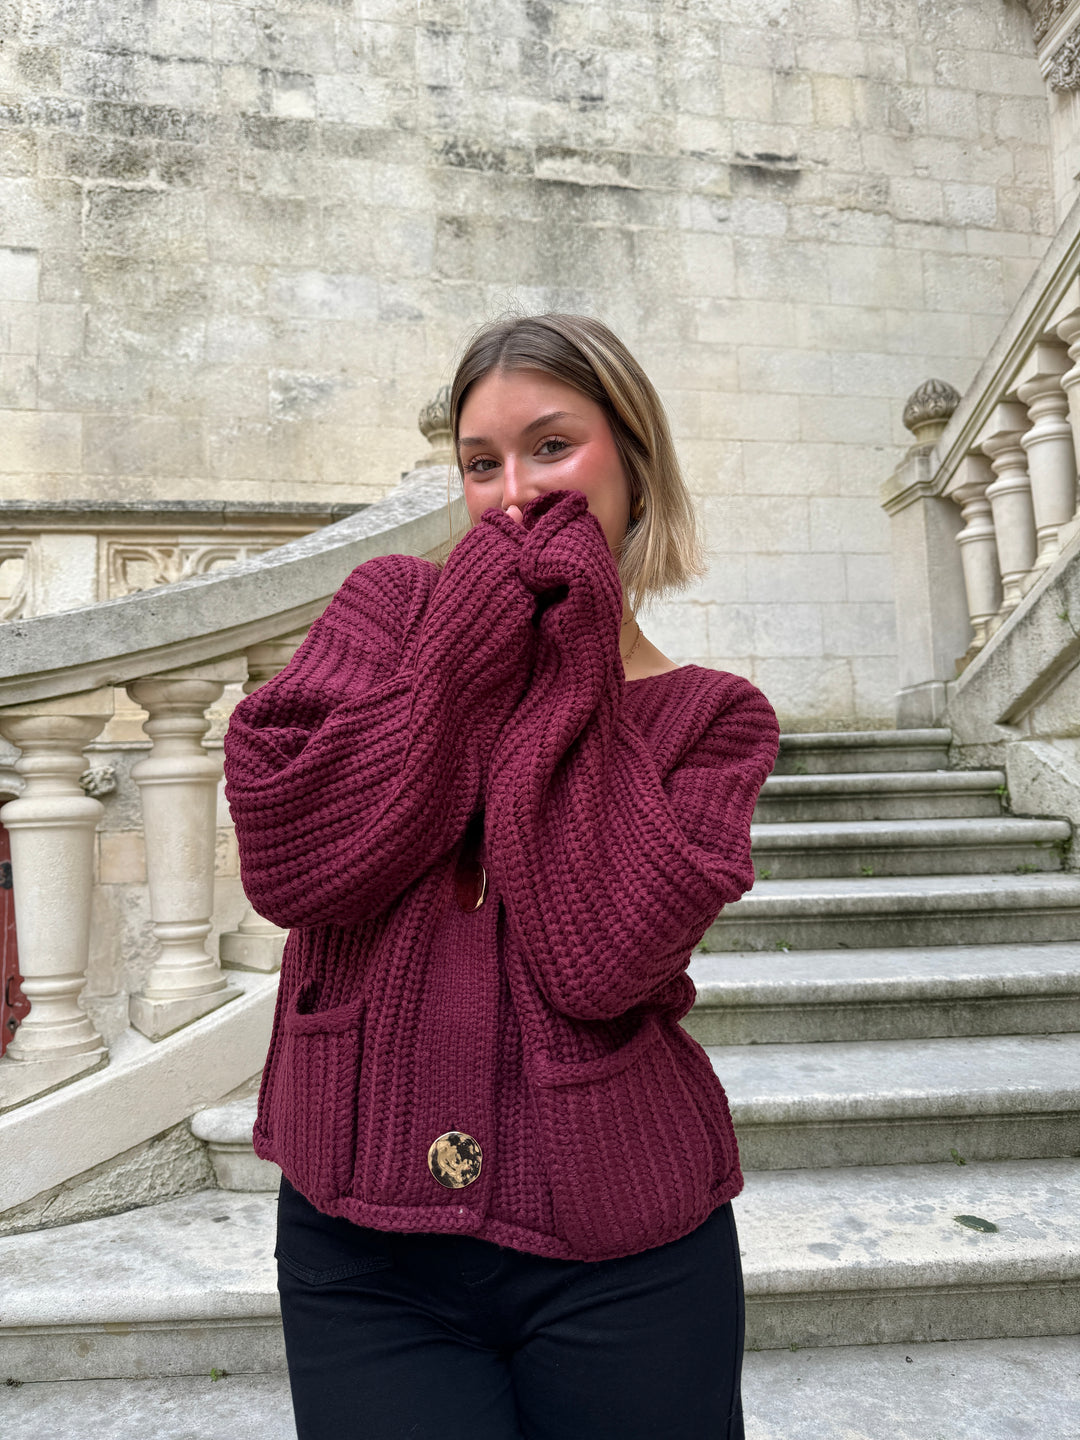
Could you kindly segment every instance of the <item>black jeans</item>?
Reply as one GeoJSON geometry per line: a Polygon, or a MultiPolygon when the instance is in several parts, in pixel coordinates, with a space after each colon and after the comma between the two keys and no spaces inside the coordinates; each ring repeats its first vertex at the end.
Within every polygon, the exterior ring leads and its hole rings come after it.
{"type": "Polygon", "coordinates": [[[744,1325],[742,1273],[731,1205],[723,1205],[691,1234],[630,1257],[594,1262],[551,1260],[466,1236],[379,1231],[322,1214],[282,1179],[278,1204],[278,1279],[291,1390],[299,1440],[698,1440],[743,1440],[741,1377],[744,1325]]]}

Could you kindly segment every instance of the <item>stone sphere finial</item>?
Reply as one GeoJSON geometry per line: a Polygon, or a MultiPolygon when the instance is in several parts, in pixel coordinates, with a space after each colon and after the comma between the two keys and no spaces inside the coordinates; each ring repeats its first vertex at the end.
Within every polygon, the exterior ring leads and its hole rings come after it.
{"type": "Polygon", "coordinates": [[[416,463],[418,468],[452,463],[452,442],[450,422],[450,385],[443,385],[437,392],[434,398],[420,410],[418,417],[418,427],[431,446],[431,452],[416,463]]]}
{"type": "Polygon", "coordinates": [[[960,402],[961,395],[950,383],[932,377],[919,386],[908,399],[903,414],[903,424],[914,434],[916,444],[931,444],[939,437],[960,402]]]}

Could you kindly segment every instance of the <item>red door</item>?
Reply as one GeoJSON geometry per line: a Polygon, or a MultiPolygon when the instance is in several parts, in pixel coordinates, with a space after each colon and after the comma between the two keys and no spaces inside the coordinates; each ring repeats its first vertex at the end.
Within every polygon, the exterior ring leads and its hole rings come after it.
{"type": "Polygon", "coordinates": [[[9,834],[4,826],[0,825],[0,1055],[2,1055],[21,1021],[29,1013],[30,1003],[21,992],[18,968],[13,882],[9,834]]]}

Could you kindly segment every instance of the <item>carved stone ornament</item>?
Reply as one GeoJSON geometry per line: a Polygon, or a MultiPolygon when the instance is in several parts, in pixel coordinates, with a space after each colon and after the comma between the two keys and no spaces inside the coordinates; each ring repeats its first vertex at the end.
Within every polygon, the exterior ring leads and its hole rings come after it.
{"type": "Polygon", "coordinates": [[[1024,0],[1025,7],[1031,13],[1033,21],[1033,33],[1036,45],[1040,44],[1054,23],[1068,6],[1070,0],[1024,0]]]}
{"type": "Polygon", "coordinates": [[[1080,90],[1080,31],[1074,31],[1066,39],[1055,53],[1047,74],[1048,84],[1056,91],[1073,91],[1080,90]]]}
{"type": "Polygon", "coordinates": [[[418,427],[432,448],[432,453],[418,462],[418,467],[449,464],[452,458],[452,442],[450,420],[450,386],[444,385],[438,391],[434,399],[421,409],[418,416],[418,427]]]}
{"type": "Polygon", "coordinates": [[[903,424],[916,436],[916,443],[923,443],[930,438],[925,432],[931,427],[935,427],[938,435],[961,401],[959,392],[947,382],[932,378],[920,385],[908,399],[903,414],[903,424]]]}
{"type": "Polygon", "coordinates": [[[117,785],[115,766],[105,766],[103,767],[86,769],[79,777],[79,784],[84,793],[97,800],[116,791],[117,785]]]}

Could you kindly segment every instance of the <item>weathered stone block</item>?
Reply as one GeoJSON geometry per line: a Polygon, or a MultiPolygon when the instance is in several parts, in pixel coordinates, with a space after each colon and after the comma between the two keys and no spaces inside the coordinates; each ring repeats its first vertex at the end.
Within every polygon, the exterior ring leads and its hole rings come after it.
{"type": "Polygon", "coordinates": [[[81,458],[83,416],[70,414],[14,410],[6,413],[3,420],[4,438],[0,467],[4,472],[32,476],[43,473],[59,473],[75,471],[80,468],[81,458]]]}
{"type": "Polygon", "coordinates": [[[48,249],[75,250],[79,248],[82,204],[80,187],[67,181],[11,178],[0,178],[0,245],[16,249],[30,248],[40,251],[48,249]]]}
{"type": "Polygon", "coordinates": [[[0,175],[10,177],[27,177],[36,173],[38,148],[37,138],[35,134],[28,132],[19,132],[0,129],[0,175]]]}
{"type": "Polygon", "coordinates": [[[87,129],[92,133],[113,134],[134,137],[146,137],[197,144],[205,143],[212,138],[217,128],[215,117],[161,105],[97,102],[90,106],[87,119],[87,129]]]}
{"type": "Polygon", "coordinates": [[[710,496],[703,499],[702,516],[706,543],[710,548],[730,548],[733,536],[739,536],[750,553],[800,553],[810,549],[809,502],[804,498],[781,496],[738,496],[716,497],[710,496]]]}
{"type": "Polygon", "coordinates": [[[776,658],[765,658],[755,661],[753,680],[769,697],[783,724],[792,720],[807,728],[834,715],[855,715],[854,690],[850,663],[847,659],[833,660],[787,655],[776,658]]]}
{"type": "Polygon", "coordinates": [[[205,473],[206,465],[204,427],[188,418],[184,419],[153,415],[131,416],[87,415],[85,419],[85,469],[93,475],[111,475],[150,474],[185,479],[193,473],[205,473]]]}
{"type": "Polygon", "coordinates": [[[22,355],[36,354],[38,342],[38,305],[28,302],[11,302],[0,300],[0,351],[22,355]]]}
{"type": "Polygon", "coordinates": [[[892,656],[896,651],[896,637],[894,609],[892,603],[875,603],[864,602],[823,606],[822,612],[824,631],[824,644],[826,653],[842,656],[892,656]]]}
{"type": "Polygon", "coordinates": [[[831,396],[799,397],[799,435],[809,441],[872,446],[890,433],[892,406],[888,400],[853,396],[831,396]]]}
{"type": "Polygon", "coordinates": [[[931,309],[986,311],[1003,315],[1006,308],[1004,280],[1001,261],[993,257],[927,254],[924,258],[927,306],[931,309]]]}
{"type": "MultiPolygon", "coordinates": [[[[89,247],[137,258],[183,260],[199,260],[207,255],[207,223],[205,197],[200,194],[173,193],[146,189],[119,189],[111,188],[92,188],[88,195],[84,234],[89,247]]],[[[234,197],[239,201],[248,197],[234,197]]]]}
{"type": "Polygon", "coordinates": [[[738,351],[740,388],[747,391],[798,394],[827,394],[833,390],[833,358],[826,353],[803,350],[741,346],[738,351]]]}
{"type": "Polygon", "coordinates": [[[909,176],[892,176],[889,182],[891,207],[897,218],[902,219],[938,222],[944,217],[944,193],[941,181],[909,176]]]}
{"type": "Polygon", "coordinates": [[[46,355],[67,356],[77,354],[81,348],[83,333],[83,318],[82,307],[77,305],[42,304],[38,307],[39,333],[39,345],[41,353],[46,355]]]}
{"type": "Polygon", "coordinates": [[[125,831],[100,831],[96,837],[98,844],[98,865],[97,882],[103,885],[126,884],[142,885],[146,883],[146,865],[144,836],[140,829],[125,831]]]}
{"type": "Polygon", "coordinates": [[[209,198],[206,219],[206,239],[209,255],[216,260],[238,260],[244,262],[276,262],[310,263],[316,255],[317,216],[310,205],[299,199],[238,193],[217,193],[209,198]]]}
{"type": "Polygon", "coordinates": [[[37,270],[39,263],[36,250],[0,245],[0,301],[22,301],[32,305],[37,299],[37,270]]]}
{"type": "Polygon", "coordinates": [[[54,46],[19,46],[16,56],[16,73],[18,80],[31,89],[61,89],[61,50],[54,46]]]}
{"type": "Polygon", "coordinates": [[[837,304],[869,305],[887,303],[895,307],[920,308],[924,302],[922,264],[919,256],[900,251],[861,246],[838,246],[830,249],[827,255],[830,300],[837,304]]]}
{"type": "Polygon", "coordinates": [[[37,396],[37,374],[35,361],[31,357],[23,355],[0,355],[0,408],[27,410],[35,408],[37,396]]]}
{"type": "MultiPolygon", "coordinates": [[[[889,308],[884,313],[886,349],[895,353],[926,357],[934,350],[944,355],[965,357],[973,353],[971,318],[964,312],[953,313],[938,311],[930,315],[923,312],[889,308]]],[[[924,360],[924,369],[934,369],[924,360]]]]}
{"type": "MultiPolygon", "coordinates": [[[[765,555],[755,556],[753,563],[747,567],[747,599],[758,603],[811,605],[825,602],[831,607],[846,598],[845,572],[836,555],[799,554],[797,558],[787,555],[765,555]]],[[[819,623],[817,631],[817,640],[820,648],[821,628],[819,623]]]]}
{"type": "Polygon", "coordinates": [[[888,520],[876,499],[816,497],[809,500],[809,549],[840,554],[852,551],[864,553],[887,553],[889,549],[888,520]]]}
{"type": "Polygon", "coordinates": [[[754,607],[728,601],[723,603],[707,603],[693,608],[703,615],[707,631],[698,644],[697,653],[725,656],[754,654],[755,639],[754,607]]]}
{"type": "Polygon", "coordinates": [[[942,185],[947,218],[956,225],[988,227],[996,223],[997,217],[997,193],[995,187],[988,185],[972,185],[960,182],[952,182],[942,185]]]}
{"type": "Polygon", "coordinates": [[[893,712],[899,682],[897,661],[893,653],[879,657],[856,655],[849,660],[852,679],[854,716],[858,719],[878,721],[879,717],[888,716],[893,712]]]}
{"type": "Polygon", "coordinates": [[[829,297],[829,251],[827,246],[808,242],[788,242],[771,239],[753,239],[736,237],[733,242],[736,271],[736,294],[742,298],[771,300],[786,299],[805,302],[826,301],[829,297]]]}
{"type": "Polygon", "coordinates": [[[848,553],[844,557],[846,576],[846,593],[849,600],[861,602],[891,602],[893,597],[892,565],[890,554],[865,555],[848,553]]]}

